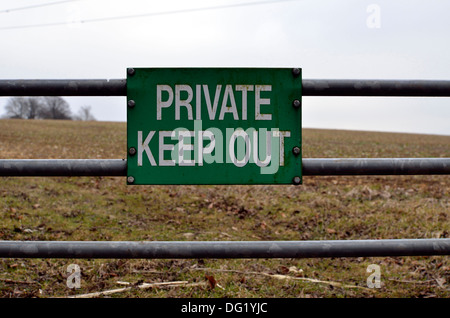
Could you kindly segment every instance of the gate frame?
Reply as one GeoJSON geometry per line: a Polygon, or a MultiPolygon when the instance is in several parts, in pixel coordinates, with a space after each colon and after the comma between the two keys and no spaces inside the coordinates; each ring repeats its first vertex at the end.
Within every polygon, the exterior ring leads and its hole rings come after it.
{"type": "MultiPolygon", "coordinates": [[[[304,258],[345,257],[450,255],[450,238],[437,239],[351,240],[319,241],[202,241],[136,242],[118,241],[0,241],[0,258],[304,258]]],[[[347,159],[333,158],[311,158],[302,160],[304,176],[320,175],[401,175],[450,174],[450,158],[351,158],[347,159]]],[[[312,80],[302,79],[302,96],[368,96],[413,97],[450,97],[450,81],[414,80],[312,80]]],[[[76,160],[49,159],[0,159],[0,176],[126,176],[126,160],[114,159],[98,160],[80,159],[76,160]]],[[[126,79],[98,80],[83,80],[0,80],[0,96],[126,96],[126,79]]]]}

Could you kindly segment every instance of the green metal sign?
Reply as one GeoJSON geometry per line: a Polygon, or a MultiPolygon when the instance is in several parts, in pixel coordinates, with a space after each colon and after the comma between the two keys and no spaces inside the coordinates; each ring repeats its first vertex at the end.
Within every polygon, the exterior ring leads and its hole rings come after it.
{"type": "Polygon", "coordinates": [[[129,184],[297,184],[302,183],[301,162],[301,69],[282,68],[128,68],[127,85],[127,180],[129,184]]]}

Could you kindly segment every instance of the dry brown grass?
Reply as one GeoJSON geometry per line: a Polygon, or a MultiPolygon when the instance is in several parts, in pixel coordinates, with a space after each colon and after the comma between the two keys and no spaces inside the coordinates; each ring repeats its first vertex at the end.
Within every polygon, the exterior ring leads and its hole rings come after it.
{"type": "MultiPolygon", "coordinates": [[[[374,176],[370,177],[305,177],[303,186],[126,186],[124,178],[3,178],[0,187],[0,239],[5,240],[292,240],[421,238],[448,237],[450,231],[449,176],[374,176]]],[[[449,297],[450,263],[448,257],[382,257],[368,258],[224,260],[122,260],[0,259],[0,296],[5,297],[46,297],[65,296],[118,288],[117,281],[154,283],[170,281],[207,282],[205,275],[212,276],[220,286],[203,285],[134,289],[110,296],[127,297],[444,297],[449,297]],[[82,289],[72,290],[66,287],[66,267],[72,263],[80,264],[82,272],[82,289]],[[368,264],[380,264],[382,273],[382,289],[366,289],[367,269],[368,264]]],[[[126,123],[0,120],[0,158],[126,158],[126,123]]],[[[322,130],[303,130],[304,157],[450,157],[450,136],[441,136],[322,130]]]]}

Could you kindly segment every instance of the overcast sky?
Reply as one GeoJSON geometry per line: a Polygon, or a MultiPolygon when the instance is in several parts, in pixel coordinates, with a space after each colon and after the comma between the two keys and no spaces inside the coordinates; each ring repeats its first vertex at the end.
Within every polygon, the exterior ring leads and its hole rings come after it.
{"type": "MultiPolygon", "coordinates": [[[[450,1],[443,0],[423,1],[308,0],[276,1],[235,0],[231,1],[207,0],[190,1],[98,0],[2,0],[0,6],[0,79],[37,79],[126,78],[126,67],[302,67],[304,79],[421,79],[450,80],[450,1]],[[36,8],[5,11],[32,6],[36,8]],[[60,2],[54,5],[39,5],[60,2]]],[[[450,98],[409,98],[303,97],[303,127],[424,133],[450,135],[450,98]]],[[[74,113],[83,105],[91,105],[93,114],[100,121],[126,121],[126,97],[66,97],[74,113]]],[[[0,114],[4,114],[4,106],[8,98],[3,96],[0,100],[0,114]]]]}

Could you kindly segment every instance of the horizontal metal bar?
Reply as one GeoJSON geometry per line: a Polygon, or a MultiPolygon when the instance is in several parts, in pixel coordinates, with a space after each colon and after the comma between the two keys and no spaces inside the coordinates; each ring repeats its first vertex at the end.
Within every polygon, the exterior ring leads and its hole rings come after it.
{"type": "Polygon", "coordinates": [[[303,159],[303,175],[308,176],[368,175],[420,175],[443,174],[450,174],[450,158],[347,158],[349,159],[341,158],[334,159],[326,158],[316,158],[312,159],[303,159]]]}
{"type": "Polygon", "coordinates": [[[0,241],[0,258],[124,258],[135,259],[140,258],[147,259],[170,258],[318,258],[341,257],[361,257],[450,255],[450,239],[395,239],[393,240],[368,240],[294,241],[167,241],[163,242],[153,241],[132,242],[126,241],[0,241]]]}
{"type": "MultiPolygon", "coordinates": [[[[302,160],[304,176],[327,176],[350,175],[418,175],[441,174],[450,174],[450,158],[359,158],[339,159],[317,158],[306,158],[302,160]]],[[[35,176],[126,176],[127,168],[127,162],[123,159],[0,159],[0,176],[16,176],[20,177],[35,176]]]]}
{"type": "Polygon", "coordinates": [[[303,96],[363,96],[410,97],[450,97],[450,81],[438,80],[360,80],[356,79],[352,80],[328,80],[324,79],[310,80],[306,79],[302,81],[302,92],[303,96]]]}
{"type": "Polygon", "coordinates": [[[0,96],[126,96],[126,79],[114,79],[110,80],[102,79],[90,79],[82,80],[76,79],[78,80],[0,80],[0,96]]]}
{"type": "MultiPolygon", "coordinates": [[[[302,92],[303,96],[391,96],[405,97],[409,96],[414,97],[450,97],[450,81],[438,80],[368,80],[354,79],[344,80],[336,79],[332,80],[322,79],[302,79],[302,92]]],[[[0,96],[126,96],[126,79],[114,79],[110,80],[96,79],[75,79],[71,80],[0,80],[0,96]]]]}
{"type": "Polygon", "coordinates": [[[104,160],[100,159],[0,159],[0,176],[35,176],[39,177],[48,176],[126,176],[127,166],[127,161],[123,159],[108,159],[104,160]]]}

